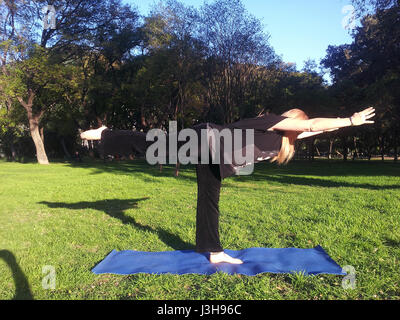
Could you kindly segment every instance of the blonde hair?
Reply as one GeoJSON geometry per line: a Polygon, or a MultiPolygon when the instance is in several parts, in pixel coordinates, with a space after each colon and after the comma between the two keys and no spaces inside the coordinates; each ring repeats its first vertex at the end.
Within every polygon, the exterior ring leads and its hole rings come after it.
{"type": "MultiPolygon", "coordinates": [[[[272,159],[271,162],[275,162],[275,161],[279,164],[285,164],[289,162],[293,157],[295,153],[295,142],[297,138],[300,133],[293,131],[285,131],[282,138],[282,142],[280,151],[277,156],[272,159]]],[[[299,109],[292,109],[282,114],[282,116],[298,119],[305,120],[309,119],[305,112],[299,109]]]]}

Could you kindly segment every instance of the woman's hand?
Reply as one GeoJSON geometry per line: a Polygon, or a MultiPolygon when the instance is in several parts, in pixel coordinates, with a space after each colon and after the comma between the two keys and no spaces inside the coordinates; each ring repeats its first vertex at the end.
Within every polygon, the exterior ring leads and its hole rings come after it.
{"type": "Polygon", "coordinates": [[[375,122],[367,120],[370,119],[375,116],[375,109],[372,107],[369,108],[365,110],[354,114],[350,119],[353,126],[359,126],[365,124],[372,124],[375,122]]]}

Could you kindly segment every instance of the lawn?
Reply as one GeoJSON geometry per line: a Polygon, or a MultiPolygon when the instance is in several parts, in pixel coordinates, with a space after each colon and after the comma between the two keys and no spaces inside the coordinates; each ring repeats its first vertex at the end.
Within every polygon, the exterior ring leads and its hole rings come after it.
{"type": "Polygon", "coordinates": [[[113,249],[120,250],[163,251],[194,248],[196,197],[197,188],[194,167],[183,167],[178,178],[173,175],[174,167],[165,167],[162,172],[140,160],[128,162],[107,163],[88,161],[80,164],[56,163],[46,166],[30,163],[25,164],[0,162],[0,299],[207,299],[400,299],[400,165],[390,162],[295,162],[281,167],[266,163],[257,164],[254,175],[229,178],[224,181],[221,196],[221,240],[225,249],[240,249],[254,247],[287,247],[310,248],[321,245],[340,266],[351,265],[356,269],[356,288],[347,290],[342,287],[342,276],[327,275],[307,276],[299,274],[264,274],[252,277],[220,273],[209,276],[197,275],[150,275],[142,274],[127,276],[93,274],[90,270],[113,249]],[[43,289],[43,266],[52,266],[56,274],[56,289],[43,289]]]}

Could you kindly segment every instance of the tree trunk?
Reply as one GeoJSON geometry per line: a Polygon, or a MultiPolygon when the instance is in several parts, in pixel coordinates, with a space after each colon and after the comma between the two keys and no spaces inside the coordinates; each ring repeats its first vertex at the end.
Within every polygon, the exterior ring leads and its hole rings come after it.
{"type": "Polygon", "coordinates": [[[30,125],[30,132],[36,148],[36,156],[39,164],[43,164],[45,165],[49,164],[49,162],[46,153],[43,141],[40,135],[38,123],[35,121],[30,119],[29,123],[30,125]]]}
{"type": "Polygon", "coordinates": [[[321,154],[316,144],[315,145],[315,149],[317,153],[318,157],[322,156],[321,155],[321,154]]]}
{"type": "Polygon", "coordinates": [[[106,120],[104,120],[99,117],[97,117],[97,122],[98,128],[103,126],[103,125],[105,121],[106,120]]]}
{"type": "Polygon", "coordinates": [[[394,162],[397,162],[398,160],[398,132],[399,131],[395,130],[394,135],[394,162]]]}
{"type": "Polygon", "coordinates": [[[381,149],[380,147],[381,151],[381,158],[383,162],[385,158],[384,155],[385,150],[384,147],[385,140],[384,135],[382,135],[381,140],[381,149]]]}
{"type": "Polygon", "coordinates": [[[329,150],[328,159],[332,159],[332,155],[333,145],[334,140],[332,139],[330,139],[330,143],[329,150]]]}
{"type": "Polygon", "coordinates": [[[11,156],[10,160],[12,161],[16,161],[17,159],[17,153],[15,148],[14,139],[14,130],[9,127],[8,126],[7,130],[9,133],[9,146],[11,154],[9,155],[11,156]]]}
{"type": "Polygon", "coordinates": [[[310,161],[314,161],[315,157],[315,138],[312,138],[309,144],[310,150],[310,155],[309,159],[310,161]]]}
{"type": "Polygon", "coordinates": [[[44,145],[44,127],[41,127],[39,133],[40,131],[40,136],[43,143],[44,145]]]}
{"type": "Polygon", "coordinates": [[[60,141],[61,144],[66,157],[68,158],[66,159],[70,159],[71,157],[70,153],[69,153],[65,143],[65,141],[63,137],[62,138],[61,136],[60,141]]]}
{"type": "Polygon", "coordinates": [[[36,150],[36,156],[39,164],[43,164],[45,165],[49,164],[49,163],[44,146],[44,143],[41,137],[39,127],[39,123],[46,109],[42,109],[38,114],[34,115],[32,110],[35,94],[33,90],[28,90],[28,102],[25,102],[21,97],[17,97],[18,100],[25,109],[27,111],[27,115],[29,122],[31,136],[34,142],[36,150]]]}
{"type": "Polygon", "coordinates": [[[17,153],[15,147],[14,142],[12,139],[10,143],[11,157],[12,161],[16,161],[17,157],[17,153]]]}
{"type": "Polygon", "coordinates": [[[141,125],[143,128],[143,129],[147,127],[147,124],[144,111],[144,106],[142,106],[141,109],[140,117],[141,119],[141,125]]]}
{"type": "Polygon", "coordinates": [[[343,161],[347,161],[348,152],[347,148],[348,150],[347,144],[346,137],[343,137],[342,140],[342,146],[343,150],[342,148],[343,154],[343,161]]]}
{"type": "MultiPolygon", "coordinates": [[[[7,127],[7,132],[11,133],[10,134],[10,143],[11,159],[12,161],[16,161],[17,159],[17,154],[14,143],[14,129],[7,127]]],[[[6,105],[7,115],[11,112],[13,104],[12,100],[8,97],[6,97],[5,100],[6,105]]]]}
{"type": "Polygon", "coordinates": [[[352,160],[354,161],[358,156],[357,140],[355,136],[354,135],[353,140],[354,148],[352,160]]]}
{"type": "Polygon", "coordinates": [[[178,177],[179,175],[180,164],[178,161],[175,168],[175,177],[178,177]]]}

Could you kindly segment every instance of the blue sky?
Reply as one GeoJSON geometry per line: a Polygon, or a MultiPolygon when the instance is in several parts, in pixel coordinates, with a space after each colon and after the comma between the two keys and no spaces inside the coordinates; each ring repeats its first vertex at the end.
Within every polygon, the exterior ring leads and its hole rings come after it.
{"type": "MultiPolygon", "coordinates": [[[[303,66],[303,62],[309,58],[315,59],[318,64],[319,60],[325,56],[328,45],[338,45],[348,43],[352,41],[348,31],[342,27],[342,22],[349,13],[345,14],[342,11],[343,7],[351,4],[350,0],[241,0],[249,12],[261,20],[265,27],[265,31],[270,34],[270,43],[277,54],[281,56],[285,62],[294,62],[300,70],[303,66]]],[[[147,14],[152,4],[159,1],[149,0],[124,0],[124,2],[136,5],[142,14],[147,14]]],[[[203,0],[181,0],[183,4],[199,7],[203,4],[203,0]]]]}

